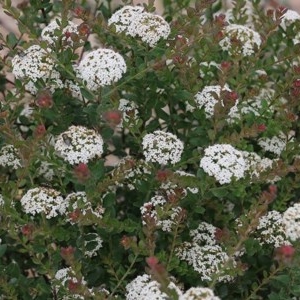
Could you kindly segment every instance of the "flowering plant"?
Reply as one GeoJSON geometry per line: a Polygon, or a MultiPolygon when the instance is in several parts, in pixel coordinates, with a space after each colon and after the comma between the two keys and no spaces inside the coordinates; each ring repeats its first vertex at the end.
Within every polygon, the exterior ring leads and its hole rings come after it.
{"type": "Polygon", "coordinates": [[[300,292],[299,250],[300,246],[300,190],[299,123],[298,119],[300,88],[300,14],[282,7],[266,8],[261,1],[234,0],[230,9],[217,0],[176,1],[164,0],[164,12],[157,12],[151,0],[146,4],[136,5],[126,0],[118,7],[112,6],[112,1],[95,1],[90,8],[86,1],[24,1],[16,7],[8,0],[0,0],[4,13],[17,22],[19,32],[0,35],[1,44],[0,179],[0,299],[219,299],[298,299],[300,292]]]}

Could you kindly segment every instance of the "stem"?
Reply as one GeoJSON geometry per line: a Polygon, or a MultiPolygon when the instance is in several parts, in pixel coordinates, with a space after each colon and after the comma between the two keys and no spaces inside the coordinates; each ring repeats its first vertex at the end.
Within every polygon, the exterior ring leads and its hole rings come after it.
{"type": "Polygon", "coordinates": [[[282,265],[279,265],[276,269],[271,272],[268,277],[264,278],[258,286],[254,289],[253,289],[251,293],[245,300],[249,300],[253,299],[252,297],[256,295],[259,290],[265,285],[269,283],[270,281],[274,276],[275,275],[283,269],[282,265]]]}
{"type": "Polygon", "coordinates": [[[176,239],[178,235],[179,223],[180,222],[178,222],[174,232],[174,234],[171,247],[170,253],[166,267],[167,270],[167,272],[172,259],[175,247],[176,239]]]}
{"type": "Polygon", "coordinates": [[[129,267],[116,286],[110,294],[108,298],[109,299],[111,299],[114,294],[125,279],[129,274],[132,268],[135,263],[137,258],[138,258],[138,254],[135,254],[135,255],[129,267]]]}

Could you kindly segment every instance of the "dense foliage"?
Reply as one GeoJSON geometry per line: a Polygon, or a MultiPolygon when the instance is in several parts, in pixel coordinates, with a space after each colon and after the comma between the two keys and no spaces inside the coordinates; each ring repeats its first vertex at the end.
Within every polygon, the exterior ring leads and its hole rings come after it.
{"type": "Polygon", "coordinates": [[[259,1],[232,1],[232,8],[226,7],[218,0],[175,1],[163,0],[164,10],[159,14],[150,0],[148,4],[133,6],[130,0],[115,8],[112,1],[94,1],[93,8],[83,1],[24,1],[15,8],[9,0],[1,0],[2,9],[18,24],[19,32],[1,36],[0,184],[0,299],[242,299],[286,300],[300,297],[299,241],[300,235],[300,158],[299,154],[300,38],[300,14],[282,7],[268,9],[259,1]]]}

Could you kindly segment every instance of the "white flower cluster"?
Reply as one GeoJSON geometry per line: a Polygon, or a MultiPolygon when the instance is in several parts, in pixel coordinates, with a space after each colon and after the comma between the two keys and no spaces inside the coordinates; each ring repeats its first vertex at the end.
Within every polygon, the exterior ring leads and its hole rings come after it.
{"type": "Polygon", "coordinates": [[[300,16],[299,13],[293,10],[288,9],[284,14],[281,19],[281,26],[283,26],[285,28],[290,25],[294,23],[295,21],[299,21],[300,20],[300,16]]]}
{"type": "MultiPolygon", "coordinates": [[[[197,187],[188,187],[188,186],[184,188],[180,187],[178,184],[171,181],[165,181],[167,182],[162,182],[160,189],[164,190],[165,191],[167,195],[174,194],[176,194],[176,190],[179,189],[180,189],[180,191],[182,198],[186,197],[189,191],[192,194],[198,194],[199,190],[197,187]]],[[[195,175],[191,174],[181,170],[177,170],[176,172],[175,170],[175,174],[183,177],[195,177],[195,175]]]]}
{"type": "Polygon", "coordinates": [[[126,5],[120,9],[115,12],[108,21],[108,26],[114,25],[117,33],[127,31],[128,27],[132,24],[137,15],[143,13],[144,11],[144,7],[140,6],[132,6],[126,5]]]}
{"type": "Polygon", "coordinates": [[[267,101],[268,105],[266,109],[267,111],[272,112],[274,111],[274,106],[271,105],[271,101],[274,96],[275,92],[273,89],[266,88],[262,88],[257,96],[255,96],[252,98],[242,103],[241,108],[241,113],[244,115],[248,115],[246,114],[252,113],[256,116],[260,116],[262,113],[262,108],[266,108],[263,105],[263,101],[267,101]]]}
{"type": "Polygon", "coordinates": [[[124,123],[130,127],[131,127],[137,124],[139,113],[137,109],[137,106],[135,102],[124,99],[120,99],[118,110],[122,112],[122,122],[119,126],[119,127],[123,127],[123,123],[124,123]]]}
{"type": "MultiPolygon", "coordinates": [[[[68,208],[66,212],[69,216],[74,212],[76,212],[79,214],[77,217],[89,215],[89,222],[93,223],[94,219],[100,219],[103,217],[104,209],[101,205],[98,205],[96,209],[93,209],[91,202],[88,201],[87,196],[85,192],[75,192],[68,194],[65,200],[67,204],[68,208]]],[[[75,219],[70,217],[66,220],[74,225],[75,219]]]]}
{"type": "MultiPolygon", "coordinates": [[[[147,274],[145,274],[137,277],[132,281],[130,283],[126,285],[126,300],[165,300],[169,299],[168,295],[160,290],[160,284],[156,281],[151,280],[151,276],[147,274]]],[[[168,288],[176,291],[178,295],[182,293],[181,292],[177,286],[172,282],[171,281],[168,287],[168,288]]]]}
{"type": "Polygon", "coordinates": [[[76,37],[76,39],[79,43],[83,45],[84,41],[84,40],[79,38],[78,24],[77,26],[73,21],[68,21],[67,25],[64,28],[61,28],[61,24],[62,20],[60,18],[56,18],[56,19],[50,22],[42,31],[41,35],[41,39],[47,42],[51,46],[55,45],[55,43],[59,40],[60,40],[63,46],[73,46],[73,43],[72,36],[76,37]],[[62,29],[61,34],[60,36],[57,35],[61,29],[62,29]]]}
{"type": "Polygon", "coordinates": [[[198,287],[192,287],[179,297],[179,300],[220,300],[220,298],[214,295],[214,293],[210,288],[198,287]]]}
{"type": "MultiPolygon", "coordinates": [[[[79,284],[82,286],[86,286],[87,282],[85,280],[81,275],[79,280],[76,276],[76,275],[75,271],[70,267],[67,268],[59,269],[56,273],[53,280],[53,283],[59,294],[62,289],[64,295],[68,290],[69,292],[68,283],[70,282],[79,284]]],[[[62,300],[66,300],[77,299],[82,300],[86,299],[85,297],[76,293],[72,292],[72,294],[66,296],[66,294],[62,299],[62,300]]],[[[94,292],[86,287],[86,290],[89,294],[89,296],[95,296],[94,292]]]]}
{"type": "Polygon", "coordinates": [[[63,84],[60,78],[60,74],[55,68],[55,64],[53,60],[48,52],[37,45],[33,45],[27,49],[21,54],[15,56],[12,60],[12,72],[17,79],[24,80],[27,82],[25,88],[33,94],[37,94],[37,89],[35,83],[38,79],[42,79],[50,88],[63,88],[63,84]]]}
{"type": "Polygon", "coordinates": [[[73,125],[68,128],[68,130],[59,135],[56,139],[55,146],[54,146],[56,151],[63,159],[71,164],[88,163],[88,161],[97,157],[101,157],[103,150],[103,140],[100,134],[98,134],[95,130],[91,129],[81,126],[75,126],[73,125]]]}
{"type": "MultiPolygon", "coordinates": [[[[151,280],[151,275],[145,274],[137,277],[126,286],[126,290],[127,292],[126,296],[126,300],[165,300],[169,299],[169,296],[163,292],[160,291],[160,285],[157,281],[151,280]]],[[[184,293],[172,282],[169,283],[168,289],[176,292],[179,300],[220,300],[220,298],[214,295],[213,291],[209,288],[197,287],[193,287],[188,290],[184,293]]]]}
{"type": "Polygon", "coordinates": [[[287,209],[283,214],[283,223],[285,230],[286,235],[291,241],[295,241],[299,239],[300,237],[300,203],[295,203],[295,204],[287,209]]]}
{"type": "Polygon", "coordinates": [[[97,49],[87,54],[81,61],[76,71],[79,78],[80,78],[85,82],[88,89],[94,91],[103,86],[109,85],[120,80],[127,69],[125,61],[123,57],[118,53],[110,49],[97,49]]]}
{"type": "Polygon", "coordinates": [[[226,26],[224,32],[225,36],[219,43],[223,51],[228,51],[230,55],[237,55],[250,56],[254,54],[256,49],[259,48],[262,42],[260,35],[255,31],[245,26],[241,25],[233,24],[229,24],[231,25],[226,26]]]}
{"type": "Polygon", "coordinates": [[[186,261],[196,271],[200,274],[201,280],[210,281],[217,275],[219,282],[226,282],[230,281],[234,278],[225,272],[233,269],[237,266],[235,260],[231,259],[217,242],[215,236],[216,228],[212,225],[202,221],[197,229],[190,232],[190,236],[192,237],[192,242],[184,242],[180,247],[176,249],[176,255],[181,259],[186,261]]]}
{"type": "Polygon", "coordinates": [[[138,185],[142,180],[146,180],[146,177],[152,173],[151,168],[148,166],[149,165],[142,160],[137,161],[133,158],[129,156],[128,156],[122,159],[121,159],[121,160],[112,172],[113,177],[116,178],[120,177],[122,179],[119,181],[115,182],[116,186],[121,187],[125,185],[131,190],[132,190],[136,189],[136,185],[138,185]]]}
{"type": "Polygon", "coordinates": [[[277,155],[278,156],[280,156],[282,152],[286,147],[287,143],[287,137],[282,133],[280,133],[279,136],[274,136],[271,138],[263,137],[258,140],[258,144],[264,151],[268,151],[273,153],[277,155]]]}
{"type": "Polygon", "coordinates": [[[221,184],[230,183],[233,178],[240,179],[244,177],[248,166],[247,166],[244,158],[242,152],[236,149],[228,144],[217,144],[208,147],[204,151],[204,156],[200,162],[200,166],[209,176],[214,176],[217,181],[221,184]]]}
{"type": "Polygon", "coordinates": [[[84,252],[85,256],[89,257],[93,257],[96,256],[99,249],[102,248],[103,241],[101,237],[96,233],[89,233],[85,235],[84,240],[85,238],[84,245],[84,252]]]}
{"type": "Polygon", "coordinates": [[[37,214],[44,213],[47,219],[53,218],[60,214],[63,215],[66,211],[68,203],[65,201],[59,192],[53,189],[44,187],[39,187],[28,190],[23,196],[20,201],[22,207],[25,212],[34,216],[37,214]]]}
{"type": "Polygon", "coordinates": [[[156,226],[166,232],[171,232],[173,227],[177,225],[180,221],[180,216],[182,212],[182,208],[176,205],[176,207],[170,203],[168,203],[165,197],[160,195],[156,195],[151,198],[149,202],[144,203],[144,205],[140,208],[142,217],[142,221],[143,225],[147,225],[147,221],[154,222],[156,226]]]}
{"type": "Polygon", "coordinates": [[[4,206],[5,202],[4,201],[3,195],[1,193],[0,196],[0,207],[4,206]]]}
{"type": "Polygon", "coordinates": [[[151,47],[155,47],[160,39],[167,39],[170,33],[170,27],[168,23],[160,16],[145,12],[143,8],[138,6],[125,6],[112,15],[112,17],[108,21],[108,25],[115,25],[117,32],[125,32],[125,34],[134,37],[138,37],[147,44],[151,47]]]}
{"type": "Polygon", "coordinates": [[[2,147],[0,151],[0,166],[7,167],[14,169],[17,169],[21,167],[21,161],[19,157],[18,156],[17,149],[12,145],[6,145],[2,147]]]}
{"type": "MultiPolygon", "coordinates": [[[[268,158],[262,158],[256,153],[255,152],[241,151],[244,159],[246,163],[246,170],[249,174],[251,178],[259,178],[261,173],[265,172],[266,171],[270,171],[277,160],[272,160],[268,158]]],[[[274,180],[274,178],[270,178],[270,180],[274,180]]]]}
{"type": "Polygon", "coordinates": [[[182,142],[174,134],[158,130],[146,135],[143,138],[142,143],[143,149],[143,153],[146,159],[146,162],[152,162],[161,164],[166,165],[170,163],[174,164],[180,161],[184,146],[182,142]]]}
{"type": "MultiPolygon", "coordinates": [[[[38,175],[43,177],[44,179],[48,181],[52,181],[55,174],[54,170],[55,166],[50,163],[46,161],[42,161],[38,169],[38,175]]],[[[64,173],[60,173],[60,176],[64,175],[62,174],[64,173]]]]}
{"type": "MultiPolygon", "coordinates": [[[[218,102],[223,108],[224,106],[224,102],[221,96],[221,93],[226,92],[231,92],[231,89],[226,85],[222,87],[220,85],[216,85],[212,86],[206,86],[203,90],[198,92],[195,96],[194,98],[196,103],[197,108],[201,109],[203,107],[206,115],[206,118],[211,118],[214,116],[215,110],[215,106],[218,102]]],[[[228,113],[229,118],[232,119],[238,117],[238,110],[237,106],[238,104],[238,100],[236,100],[235,103],[230,109],[228,113]]]]}
{"type": "Polygon", "coordinates": [[[267,214],[259,218],[259,223],[256,229],[256,235],[258,235],[257,239],[261,245],[267,244],[272,245],[277,248],[283,245],[290,245],[290,243],[287,239],[283,223],[283,217],[281,213],[277,211],[273,210],[268,212],[267,214]]]}

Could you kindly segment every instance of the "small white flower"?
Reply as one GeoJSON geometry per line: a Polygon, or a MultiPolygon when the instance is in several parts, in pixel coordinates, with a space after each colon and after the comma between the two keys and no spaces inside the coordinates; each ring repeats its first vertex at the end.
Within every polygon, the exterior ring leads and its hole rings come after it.
{"type": "Polygon", "coordinates": [[[228,144],[215,144],[217,145],[210,146],[204,150],[204,156],[200,162],[200,166],[209,176],[214,176],[217,181],[221,184],[230,183],[233,178],[240,179],[244,177],[247,166],[242,154],[242,152],[236,149],[228,144]]]}
{"type": "MultiPolygon", "coordinates": [[[[57,291],[59,292],[61,290],[65,292],[65,291],[69,291],[68,286],[68,282],[78,283],[81,285],[87,285],[87,283],[84,278],[85,277],[81,277],[79,281],[74,270],[70,267],[67,268],[59,269],[55,274],[53,282],[57,291]]],[[[66,296],[63,297],[62,300],[77,299],[83,300],[86,299],[82,296],[78,294],[72,293],[72,297],[66,296]]],[[[92,289],[88,289],[91,294],[92,296],[93,294],[92,289]]]]}
{"type": "Polygon", "coordinates": [[[180,295],[179,300],[220,300],[220,298],[214,295],[213,291],[209,288],[199,287],[193,287],[188,290],[181,296],[180,295]]]}
{"type": "MultiPolygon", "coordinates": [[[[88,222],[94,223],[95,220],[100,219],[103,217],[104,209],[101,205],[98,205],[96,209],[93,209],[92,205],[90,201],[88,201],[87,196],[85,192],[75,192],[68,194],[65,200],[69,208],[67,209],[66,214],[70,215],[70,213],[78,211],[80,215],[84,216],[88,215],[90,218],[85,222],[89,221],[88,222]]],[[[70,217],[66,220],[74,225],[75,220],[70,217]]]]}
{"type": "Polygon", "coordinates": [[[123,57],[118,53],[112,50],[108,49],[98,49],[93,51],[86,55],[80,63],[76,71],[79,78],[86,82],[87,88],[94,91],[103,86],[109,85],[120,80],[127,69],[125,61],[123,57]]]}
{"type": "Polygon", "coordinates": [[[219,244],[217,244],[215,236],[216,228],[212,225],[202,221],[197,229],[191,231],[190,235],[192,238],[192,242],[184,242],[181,246],[176,249],[176,255],[181,259],[186,261],[196,271],[200,274],[201,280],[207,281],[211,281],[213,276],[217,274],[218,282],[229,282],[234,278],[225,272],[236,267],[236,263],[234,259],[229,257],[219,244]]]}
{"type": "Polygon", "coordinates": [[[287,137],[282,133],[280,133],[279,136],[273,136],[272,138],[268,138],[264,137],[259,139],[258,141],[258,145],[262,147],[264,151],[268,151],[273,153],[277,155],[278,156],[280,156],[282,152],[286,147],[287,143],[287,137]]]}
{"type": "Polygon", "coordinates": [[[39,187],[28,190],[25,195],[21,198],[20,202],[24,211],[29,214],[33,215],[33,216],[37,214],[44,213],[47,219],[49,219],[65,213],[67,206],[67,202],[63,198],[59,192],[53,189],[49,188],[42,187],[39,187]]]}
{"type": "Polygon", "coordinates": [[[259,218],[259,223],[256,229],[256,234],[258,235],[257,239],[260,243],[261,245],[268,244],[273,246],[277,248],[283,245],[290,245],[290,243],[287,239],[284,226],[283,223],[283,217],[281,213],[277,211],[274,210],[269,212],[265,215],[259,218]]]}
{"type": "Polygon", "coordinates": [[[171,232],[174,225],[178,224],[180,215],[182,212],[182,208],[178,206],[173,206],[169,203],[167,201],[162,195],[156,195],[151,198],[149,202],[146,203],[140,208],[142,216],[142,220],[143,225],[147,225],[147,220],[151,220],[151,222],[154,222],[156,226],[166,232],[171,232]]]}
{"type": "Polygon", "coordinates": [[[134,160],[131,156],[127,156],[119,161],[115,168],[112,172],[113,177],[118,178],[122,178],[120,182],[115,182],[116,186],[122,187],[125,185],[131,190],[137,189],[136,188],[136,186],[142,181],[147,180],[147,178],[152,172],[150,166],[142,160],[134,160]]]}
{"type": "Polygon", "coordinates": [[[285,231],[286,236],[292,241],[297,241],[300,237],[300,203],[295,203],[295,204],[287,209],[283,214],[283,223],[285,231]]]}
{"type": "MultiPolygon", "coordinates": [[[[44,178],[48,181],[52,181],[53,178],[55,174],[54,171],[54,165],[51,164],[46,161],[42,161],[38,169],[38,175],[42,176],[44,178]]],[[[60,174],[61,176],[64,174],[60,174]]]]}
{"type": "MultiPolygon", "coordinates": [[[[224,107],[224,102],[221,96],[221,93],[226,92],[230,92],[232,91],[226,84],[223,88],[219,85],[214,85],[216,86],[206,86],[203,90],[198,92],[198,93],[194,96],[197,108],[201,109],[203,107],[206,115],[206,118],[211,118],[214,116],[215,112],[215,105],[218,103],[222,106],[224,107]]],[[[229,119],[233,119],[237,117],[238,117],[237,109],[238,101],[238,99],[230,109],[228,113],[229,119]]]]}
{"type": "Polygon", "coordinates": [[[21,167],[21,161],[19,157],[18,156],[18,152],[16,148],[12,145],[6,145],[2,147],[0,151],[0,166],[7,167],[14,169],[17,169],[21,167]]]}
{"type": "Polygon", "coordinates": [[[242,154],[244,159],[246,163],[246,170],[249,174],[251,178],[259,178],[261,173],[268,171],[266,170],[270,171],[277,160],[272,160],[268,158],[261,158],[258,154],[254,152],[242,151],[242,154]]]}
{"type": "MultiPolygon", "coordinates": [[[[0,194],[0,207],[1,207],[5,204],[4,199],[2,194],[0,194]]],[[[1,242],[0,241],[0,243],[1,243],[1,242]]]]}
{"type": "Polygon", "coordinates": [[[54,90],[56,88],[62,88],[63,84],[60,78],[60,74],[55,68],[55,63],[48,52],[37,45],[33,45],[24,51],[23,55],[16,55],[12,60],[12,72],[17,79],[24,80],[26,81],[25,88],[33,94],[37,94],[37,89],[35,86],[35,82],[39,79],[44,80],[45,84],[50,87],[50,90],[54,90]]]}
{"type": "Polygon", "coordinates": [[[180,161],[184,146],[183,144],[174,134],[157,130],[152,133],[145,135],[142,142],[143,149],[143,153],[146,159],[146,162],[152,162],[161,164],[166,165],[170,163],[174,164],[180,161]]]}
{"type": "Polygon", "coordinates": [[[288,26],[295,22],[300,20],[300,16],[299,13],[293,10],[288,9],[281,18],[281,25],[284,27],[288,26]]]}
{"type": "Polygon", "coordinates": [[[275,106],[271,105],[271,102],[274,97],[275,93],[274,89],[264,88],[262,89],[261,89],[258,95],[242,103],[241,104],[241,113],[244,115],[248,115],[246,114],[252,113],[256,116],[260,116],[262,113],[263,105],[263,101],[265,101],[268,103],[268,107],[264,109],[269,112],[273,112],[274,111],[274,107],[275,106]]]}
{"type": "Polygon", "coordinates": [[[255,31],[243,25],[233,24],[226,26],[224,32],[225,36],[219,43],[223,51],[228,51],[230,55],[237,55],[250,56],[254,54],[256,49],[258,49],[262,43],[260,35],[255,31]]]}
{"type": "Polygon", "coordinates": [[[116,32],[121,32],[126,31],[133,21],[137,15],[143,12],[144,12],[144,7],[140,6],[132,6],[126,5],[120,9],[115,12],[108,21],[108,26],[114,25],[116,29],[116,32]]]}
{"type": "MultiPolygon", "coordinates": [[[[48,42],[48,44],[52,46],[60,39],[62,44],[68,46],[68,45],[72,47],[73,45],[72,37],[70,36],[74,35],[78,36],[79,34],[78,29],[78,25],[69,20],[67,24],[64,28],[61,28],[61,22],[62,22],[60,18],[56,18],[56,19],[50,22],[42,31],[41,35],[41,39],[48,42]],[[61,33],[60,37],[56,34],[62,29],[61,33]],[[68,37],[67,34],[71,34],[68,37]]],[[[78,39],[78,43],[83,44],[85,40],[79,39],[78,39]]]]}
{"type": "MultiPolygon", "coordinates": [[[[151,280],[151,276],[147,274],[145,274],[137,277],[128,284],[126,286],[126,300],[165,300],[169,299],[168,295],[161,291],[160,288],[160,284],[156,281],[151,280]]],[[[172,281],[167,288],[175,290],[179,296],[181,295],[181,291],[172,281]]]]}
{"type": "Polygon", "coordinates": [[[71,125],[69,129],[58,136],[54,146],[56,151],[63,159],[71,164],[88,163],[88,161],[97,157],[101,157],[103,150],[103,140],[100,134],[98,134],[95,130],[86,128],[82,126],[75,126],[71,125]]]}
{"type": "Polygon", "coordinates": [[[161,16],[148,13],[141,13],[136,15],[132,22],[128,27],[127,32],[130,36],[134,37],[138,36],[140,39],[151,47],[155,47],[160,39],[167,39],[169,35],[171,30],[169,25],[161,16]]]}
{"type": "Polygon", "coordinates": [[[122,112],[122,118],[123,118],[122,122],[119,126],[119,127],[123,127],[123,122],[130,127],[131,127],[137,124],[139,113],[137,109],[137,106],[135,102],[124,99],[120,99],[119,105],[118,109],[122,112]]]}

